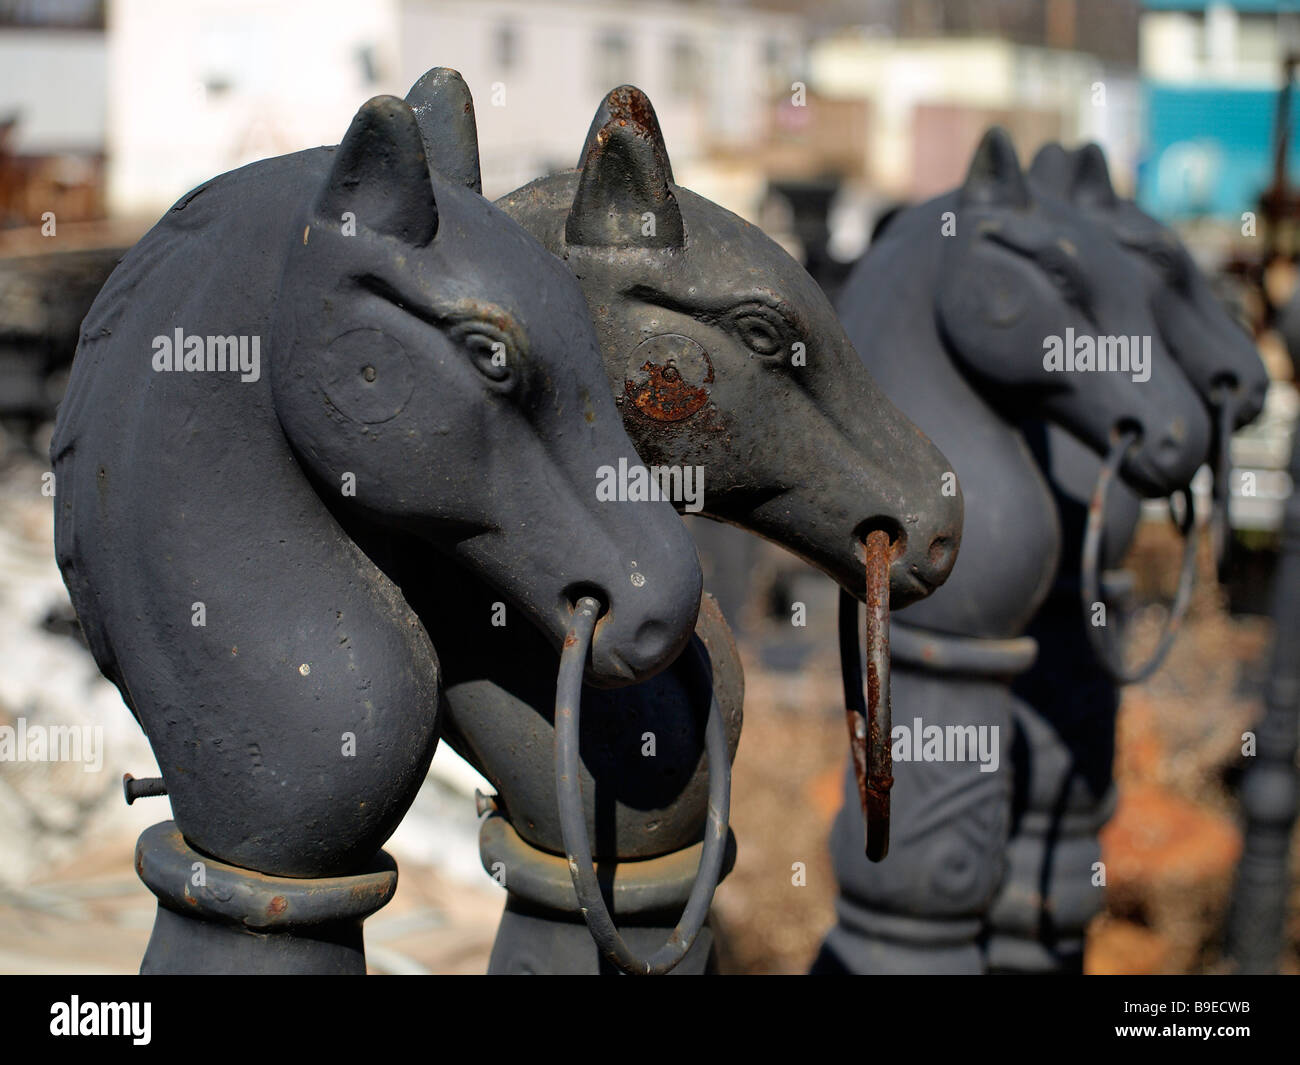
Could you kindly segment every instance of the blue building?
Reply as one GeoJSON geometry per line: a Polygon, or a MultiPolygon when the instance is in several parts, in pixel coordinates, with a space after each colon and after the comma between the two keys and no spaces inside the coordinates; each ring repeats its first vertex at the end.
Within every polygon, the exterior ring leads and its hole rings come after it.
{"type": "MultiPolygon", "coordinates": [[[[1256,209],[1260,194],[1272,180],[1274,128],[1284,60],[1288,52],[1300,53],[1300,0],[1147,0],[1143,3],[1139,34],[1139,60],[1145,116],[1143,146],[1138,171],[1138,200],[1145,209],[1164,218],[1185,218],[1206,215],[1239,219],[1243,212],[1256,209]]],[[[1300,181],[1300,103],[1291,110],[1291,172],[1300,181]]]]}

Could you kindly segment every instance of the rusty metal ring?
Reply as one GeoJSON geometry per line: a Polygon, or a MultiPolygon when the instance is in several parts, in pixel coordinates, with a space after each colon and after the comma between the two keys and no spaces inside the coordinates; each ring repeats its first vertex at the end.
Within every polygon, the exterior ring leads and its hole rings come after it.
{"type": "Polygon", "coordinates": [[[603,897],[593,861],[582,800],[580,780],[580,714],[583,671],[601,606],[593,597],[581,597],[575,606],[572,626],[564,642],[558,674],[555,715],[555,754],[556,786],[562,838],[580,908],[591,935],[601,953],[622,971],[634,975],[661,975],[670,971],[689,951],[707,919],[714,892],[721,877],[728,835],[731,768],[725,728],[715,694],[711,699],[705,731],[705,745],[709,763],[708,811],[699,869],[680,920],[662,947],[645,959],[630,949],[614,924],[603,897]]]}
{"type": "Polygon", "coordinates": [[[1217,414],[1217,446],[1211,467],[1213,476],[1209,523],[1212,549],[1219,580],[1224,580],[1231,544],[1230,512],[1231,440],[1236,424],[1240,398],[1236,389],[1225,387],[1217,391],[1213,405],[1217,414]]]}
{"type": "Polygon", "coordinates": [[[1139,666],[1125,668],[1117,641],[1110,638],[1108,627],[1093,624],[1091,615],[1095,604],[1100,602],[1100,558],[1106,496],[1110,483],[1116,476],[1125,454],[1139,436],[1134,430],[1120,435],[1101,467],[1089,508],[1082,553],[1080,588],[1085,630],[1103,671],[1118,684],[1136,683],[1151,675],[1159,666],[1170,648],[1189,607],[1196,574],[1195,510],[1192,493],[1188,487],[1179,488],[1170,497],[1171,513],[1173,497],[1181,495],[1184,502],[1183,513],[1176,523],[1185,541],[1178,585],[1165,628],[1155,649],[1148,661],[1139,666]]]}
{"type": "Polygon", "coordinates": [[[889,632],[890,628],[889,597],[890,539],[885,532],[873,531],[865,538],[867,694],[864,698],[862,668],[859,646],[857,601],[846,589],[840,589],[838,634],[845,705],[852,757],[866,829],[865,854],[873,863],[881,860],[888,854],[892,776],[889,632]]]}

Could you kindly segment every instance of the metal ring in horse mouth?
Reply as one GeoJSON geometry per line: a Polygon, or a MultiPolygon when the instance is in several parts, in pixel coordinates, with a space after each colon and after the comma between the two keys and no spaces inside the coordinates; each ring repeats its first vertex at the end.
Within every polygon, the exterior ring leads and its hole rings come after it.
{"type": "Polygon", "coordinates": [[[862,664],[859,650],[857,601],[842,587],[839,596],[839,647],[850,748],[866,830],[865,852],[868,859],[877,863],[888,853],[892,776],[889,627],[891,540],[884,530],[873,530],[864,537],[866,590],[866,697],[863,692],[862,664]]]}
{"type": "Polygon", "coordinates": [[[691,948],[708,917],[711,902],[722,873],[728,835],[731,768],[725,728],[716,695],[712,695],[705,731],[705,747],[708,759],[709,787],[707,817],[698,872],[680,919],[663,946],[646,959],[635,953],[619,933],[605,903],[594,864],[581,794],[580,767],[580,716],[583,673],[601,603],[586,595],[577,601],[572,625],[564,641],[557,680],[555,715],[555,773],[561,832],[569,868],[582,914],[592,937],[601,953],[622,971],[634,975],[663,975],[677,965],[691,948]]]}
{"type": "Polygon", "coordinates": [[[1117,639],[1111,639],[1109,626],[1096,626],[1091,618],[1095,606],[1099,601],[1101,543],[1105,525],[1105,504],[1109,485],[1116,476],[1125,455],[1139,436],[1134,430],[1121,433],[1102,465],[1090,503],[1083,546],[1080,583],[1085,631],[1103,671],[1118,684],[1136,683],[1151,675],[1161,665],[1189,608],[1196,572],[1195,507],[1192,493],[1187,486],[1176,489],[1170,498],[1171,514],[1173,497],[1182,495],[1184,506],[1178,528],[1185,541],[1178,585],[1165,628],[1155,649],[1147,662],[1131,668],[1124,665],[1117,639]]]}
{"type": "Polygon", "coordinates": [[[1209,525],[1213,555],[1220,582],[1224,582],[1231,546],[1231,533],[1229,507],[1231,494],[1230,479],[1232,473],[1231,442],[1242,397],[1234,384],[1228,382],[1216,389],[1212,405],[1217,415],[1216,423],[1217,445],[1211,468],[1213,476],[1209,525]]]}

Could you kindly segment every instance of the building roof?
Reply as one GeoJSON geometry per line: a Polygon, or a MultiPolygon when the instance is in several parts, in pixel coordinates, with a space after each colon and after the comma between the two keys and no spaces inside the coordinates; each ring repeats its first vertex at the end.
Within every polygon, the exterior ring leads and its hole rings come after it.
{"type": "Polygon", "coordinates": [[[1202,12],[1212,5],[1223,4],[1243,13],[1268,14],[1285,13],[1300,13],[1300,0],[1142,0],[1142,11],[1173,11],[1202,12]]]}

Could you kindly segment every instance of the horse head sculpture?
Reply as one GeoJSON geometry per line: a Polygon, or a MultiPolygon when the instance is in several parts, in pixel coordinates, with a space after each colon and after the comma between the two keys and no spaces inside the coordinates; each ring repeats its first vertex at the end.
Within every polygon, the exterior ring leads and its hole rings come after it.
{"type": "Polygon", "coordinates": [[[342,878],[373,857],[412,802],[437,745],[443,676],[426,612],[459,613],[464,605],[427,588],[417,604],[406,585],[437,557],[475,573],[558,651],[580,598],[596,593],[605,606],[586,669],[589,681],[610,686],[644,680],[675,659],[692,635],[702,580],[691,539],[668,504],[596,503],[597,469],[637,458],[609,393],[584,299],[568,271],[504,213],[436,169],[468,166],[464,159],[428,159],[415,114],[405,101],[381,96],[362,106],[341,144],[256,163],[212,180],[184,197],[127,255],[90,311],[51,448],[57,476],[56,556],[98,664],[117,685],[152,742],[184,841],[215,860],[278,877],[342,878]]]}
{"type": "MultiPolygon", "coordinates": [[[[899,607],[930,593],[950,572],[960,538],[962,503],[943,456],[875,388],[817,285],[775,242],[724,209],[677,186],[653,109],[640,91],[625,86],[609,94],[597,114],[578,169],[541,179],[499,200],[499,205],[566,263],[582,285],[605,359],[608,382],[642,462],[652,469],[703,472],[692,500],[675,494],[675,505],[759,532],[817,564],[860,599],[867,596],[865,538],[889,537],[875,598],[899,607]]],[[[615,905],[655,909],[680,905],[695,869],[679,857],[700,839],[718,836],[706,782],[730,763],[715,746],[705,763],[710,700],[718,702],[731,754],[739,737],[741,698],[739,665],[722,616],[708,600],[700,615],[698,651],[645,685],[612,693],[587,692],[582,723],[585,765],[569,764],[562,775],[582,788],[572,814],[595,842],[594,853],[638,880],[624,892],[615,873],[615,905]],[[644,757],[645,734],[654,735],[658,753],[644,757]]],[[[569,870],[587,862],[547,864],[546,855],[571,854],[563,797],[547,770],[547,755],[556,745],[557,706],[547,679],[554,675],[554,654],[524,626],[488,629],[445,634],[460,643],[448,689],[447,739],[496,785],[509,825],[490,817],[483,832],[484,861],[516,870],[511,888],[530,904],[509,903],[492,964],[497,970],[586,968],[595,952],[582,929],[573,943],[556,931],[573,918],[539,919],[538,905],[576,915],[569,870]]],[[[429,143],[471,143],[473,111],[462,83],[435,70],[420,80],[409,97],[429,143]],[[460,106],[423,106],[425,98],[456,97],[460,106]]],[[[462,582],[463,597],[486,606],[482,593],[462,582]]],[[[472,186],[476,175],[462,170],[457,179],[472,186]]]]}
{"type": "MultiPolygon", "coordinates": [[[[1039,427],[1037,457],[1051,485],[1063,529],[1063,551],[1055,589],[1027,630],[1039,645],[1038,659],[1013,683],[1018,737],[1014,757],[1016,826],[1006,846],[1007,873],[991,906],[984,934],[989,967],[995,971],[1058,973],[1080,969],[1086,928],[1103,904],[1090,876],[1101,856],[1098,833],[1116,806],[1113,761],[1120,685],[1156,669],[1190,600],[1197,538],[1188,537],[1179,584],[1161,642],[1141,667],[1127,666],[1119,652],[1123,639],[1099,641],[1098,606],[1113,612],[1104,630],[1120,632],[1122,600],[1127,597],[1128,574],[1114,572],[1129,549],[1139,517],[1139,497],[1120,483],[1105,491],[1098,456],[1058,426],[1039,427]]],[[[1050,144],[1039,151],[1029,174],[1040,195],[1052,195],[1126,251],[1169,352],[1186,374],[1214,421],[1212,539],[1220,562],[1229,540],[1227,514],[1231,432],[1258,414],[1269,379],[1253,343],[1225,309],[1174,234],[1113,191],[1104,157],[1095,144],[1072,152],[1050,144]]]]}
{"type": "Polygon", "coordinates": [[[675,184],[662,134],[649,99],[632,85],[608,93],[591,124],[577,171],[541,179],[502,201],[502,206],[568,262],[585,289],[625,416],[625,423],[642,456],[657,464],[694,466],[713,473],[701,512],[778,542],[830,575],[843,589],[841,630],[852,748],[862,772],[863,803],[878,803],[872,857],[883,857],[887,843],[888,744],[887,611],[921,599],[946,579],[955,559],[960,534],[961,492],[939,451],[888,402],[865,373],[826,296],[806,271],[757,228],[675,184]],[[851,597],[868,602],[869,705],[858,706],[856,615],[851,597]],[[785,426],[817,428],[810,432],[780,433],[785,426]]]}
{"type": "Polygon", "coordinates": [[[886,392],[951,455],[967,501],[962,564],[940,592],[914,607],[894,635],[896,709],[910,729],[982,730],[991,737],[988,764],[957,758],[917,759],[896,767],[899,853],[881,868],[864,863],[854,844],[862,826],[846,773],[845,802],[832,835],[842,919],[828,938],[820,966],[858,971],[984,971],[980,936],[999,888],[1014,799],[1008,767],[1012,763],[1013,678],[1032,666],[1036,642],[1023,636],[1057,580],[1062,548],[1061,519],[1039,459],[1044,424],[1099,458],[1140,495],[1155,496],[1183,490],[1207,454],[1211,432],[1205,406],[1168,349],[1154,312],[1141,263],[1080,211],[1028,183],[1005,132],[993,130],[982,140],[961,188],[895,215],[851,275],[839,299],[849,337],[872,337],[867,364],[886,392]]]}
{"type": "Polygon", "coordinates": [[[945,453],[966,458],[957,465],[970,510],[965,537],[978,536],[978,555],[998,565],[961,567],[939,596],[915,607],[911,620],[940,630],[988,637],[1018,633],[1040,602],[1056,569],[1059,534],[1049,496],[1016,424],[1036,417],[1064,427],[1098,455],[1110,452],[1119,431],[1135,430],[1138,442],[1124,452],[1121,476],[1143,495],[1162,495],[1186,484],[1206,454],[1210,432],[1208,418],[1191,385],[1169,355],[1139,281],[1138,268],[1111,240],[1101,238],[1073,212],[1057,209],[1051,199],[1035,196],[1004,133],[995,129],[984,139],[961,189],[896,216],[846,287],[841,310],[850,336],[878,336],[867,365],[909,416],[931,427],[945,453]],[[1121,346],[1129,352],[1124,368],[1096,369],[1121,346]],[[1015,550],[1024,542],[1042,545],[1030,553],[1015,550]],[[978,511],[969,506],[972,489],[981,496],[978,511]],[[917,283],[917,277],[932,279],[933,288],[917,283]]]}
{"type": "Polygon", "coordinates": [[[1114,191],[1104,153],[1095,143],[1070,151],[1051,143],[1038,151],[1029,170],[1030,183],[1078,208],[1087,220],[1100,225],[1143,266],[1149,301],[1167,347],[1201,396],[1218,407],[1229,394],[1233,401],[1232,429],[1252,422],[1262,409],[1270,379],[1251,337],[1233,319],[1175,233],[1114,191]]]}
{"type": "MultiPolygon", "coordinates": [[[[1227,512],[1230,466],[1229,444],[1232,431],[1254,420],[1262,409],[1270,379],[1252,339],[1231,316],[1176,235],[1129,200],[1119,197],[1113,188],[1104,154],[1094,143],[1069,152],[1058,144],[1048,144],[1038,151],[1028,174],[1035,187],[1072,205],[1090,222],[1102,228],[1139,263],[1149,302],[1166,345],[1212,414],[1215,439],[1211,462],[1214,473],[1212,526],[1216,555],[1222,562],[1228,546],[1227,512]]],[[[1064,512],[1086,506],[1097,475],[1097,462],[1056,431],[1048,429],[1051,479],[1063,496],[1064,512]]],[[[1122,486],[1116,486],[1105,537],[1106,562],[1116,565],[1130,543],[1138,516],[1138,500],[1122,486]]]]}
{"type": "Polygon", "coordinates": [[[609,92],[594,119],[577,169],[542,178],[498,201],[501,207],[568,263],[586,294],[627,429],[644,461],[655,465],[704,467],[706,475],[702,514],[751,530],[793,551],[861,598],[865,595],[862,539],[866,530],[885,529],[892,539],[891,606],[898,609],[927,595],[948,577],[960,543],[961,494],[941,491],[949,464],[931,442],[889,402],[866,373],[830,303],[806,271],[758,228],[675,183],[664,140],[649,99],[630,85],[609,92]]]}
{"type": "Polygon", "coordinates": [[[314,208],[315,238],[291,248],[279,303],[291,321],[280,329],[273,378],[279,420],[311,475],[332,486],[342,470],[366,462],[369,492],[343,502],[374,523],[444,539],[454,558],[500,589],[561,646],[578,591],[596,591],[607,608],[594,637],[589,680],[617,685],[643,680],[673,660],[688,640],[694,618],[681,607],[699,592],[690,542],[659,507],[648,521],[632,520],[638,508],[594,506],[596,470],[635,457],[602,390],[587,330],[574,331],[583,304],[561,264],[537,254],[535,241],[484,200],[452,182],[440,190],[457,225],[441,228],[413,111],[394,100],[406,144],[367,126],[344,143],[332,177],[314,208]],[[364,239],[344,235],[329,221],[351,209],[362,220],[364,239]],[[503,485],[511,485],[513,513],[503,512],[503,485]],[[504,271],[501,262],[527,264],[504,271]]]}

